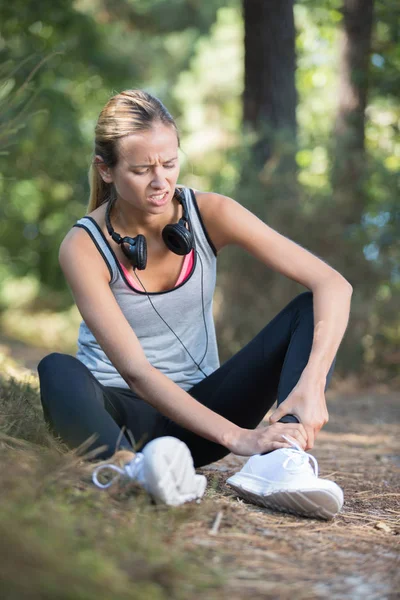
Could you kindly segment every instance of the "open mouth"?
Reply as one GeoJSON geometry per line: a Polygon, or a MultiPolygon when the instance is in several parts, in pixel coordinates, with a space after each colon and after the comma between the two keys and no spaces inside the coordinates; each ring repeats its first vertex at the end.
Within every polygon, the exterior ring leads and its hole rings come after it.
{"type": "Polygon", "coordinates": [[[165,203],[168,197],[168,191],[165,192],[161,194],[155,194],[151,196],[148,197],[148,198],[152,204],[159,205],[161,205],[165,203]]]}

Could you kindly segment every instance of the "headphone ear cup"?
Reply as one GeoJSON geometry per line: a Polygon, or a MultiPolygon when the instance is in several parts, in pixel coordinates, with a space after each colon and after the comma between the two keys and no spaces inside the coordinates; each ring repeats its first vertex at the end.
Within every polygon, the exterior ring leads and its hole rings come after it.
{"type": "Polygon", "coordinates": [[[140,234],[134,238],[126,237],[121,241],[121,247],[124,253],[127,257],[131,263],[134,269],[143,270],[146,268],[147,260],[147,245],[145,236],[140,234]]]}
{"type": "Polygon", "coordinates": [[[186,255],[194,248],[192,233],[186,228],[182,219],[177,224],[169,224],[165,226],[162,232],[162,235],[164,242],[169,249],[176,254],[181,255],[186,255]]]}
{"type": "Polygon", "coordinates": [[[139,234],[136,239],[137,241],[137,270],[143,270],[146,268],[147,260],[147,245],[145,235],[139,234]]]}

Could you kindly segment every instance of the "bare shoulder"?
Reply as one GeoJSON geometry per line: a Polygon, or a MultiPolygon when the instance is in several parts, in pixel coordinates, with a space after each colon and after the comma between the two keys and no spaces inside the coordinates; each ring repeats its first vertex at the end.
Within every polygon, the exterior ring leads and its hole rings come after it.
{"type": "Polygon", "coordinates": [[[203,213],[210,213],[214,211],[218,211],[218,208],[225,202],[230,200],[228,197],[218,193],[212,192],[205,192],[193,189],[195,194],[197,203],[201,212],[203,217],[203,213]]]}
{"type": "Polygon", "coordinates": [[[59,252],[59,262],[62,269],[67,278],[71,270],[70,268],[72,264],[77,265],[88,274],[89,271],[99,277],[106,278],[109,282],[110,276],[106,263],[99,252],[94,242],[87,231],[80,227],[72,227],[67,233],[60,245],[59,252]]]}
{"type": "Polygon", "coordinates": [[[226,211],[229,211],[235,203],[233,199],[215,192],[204,192],[197,190],[193,190],[195,194],[199,210],[203,221],[209,235],[217,251],[219,251],[225,244],[223,232],[223,224],[225,220],[226,211]]]}

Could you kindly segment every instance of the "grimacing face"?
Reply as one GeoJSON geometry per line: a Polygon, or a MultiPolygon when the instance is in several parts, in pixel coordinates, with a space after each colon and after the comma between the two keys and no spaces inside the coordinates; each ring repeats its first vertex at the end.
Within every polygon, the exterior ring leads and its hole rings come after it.
{"type": "Polygon", "coordinates": [[[178,153],[178,141],[176,132],[173,127],[158,123],[150,129],[123,137],[118,141],[118,162],[114,168],[108,168],[103,163],[98,165],[99,171],[104,181],[114,184],[117,195],[117,200],[135,212],[151,214],[161,214],[169,207],[173,196],[180,169],[178,153]]]}

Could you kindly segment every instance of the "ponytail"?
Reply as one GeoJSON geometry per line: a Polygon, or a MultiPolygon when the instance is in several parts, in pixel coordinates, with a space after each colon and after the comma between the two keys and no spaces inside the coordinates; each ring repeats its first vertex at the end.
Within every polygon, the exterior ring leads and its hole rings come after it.
{"type": "Polygon", "coordinates": [[[114,193],[114,187],[112,183],[106,183],[102,178],[93,160],[90,166],[88,175],[90,190],[89,199],[87,209],[87,214],[90,213],[113,197],[114,193]]]}

